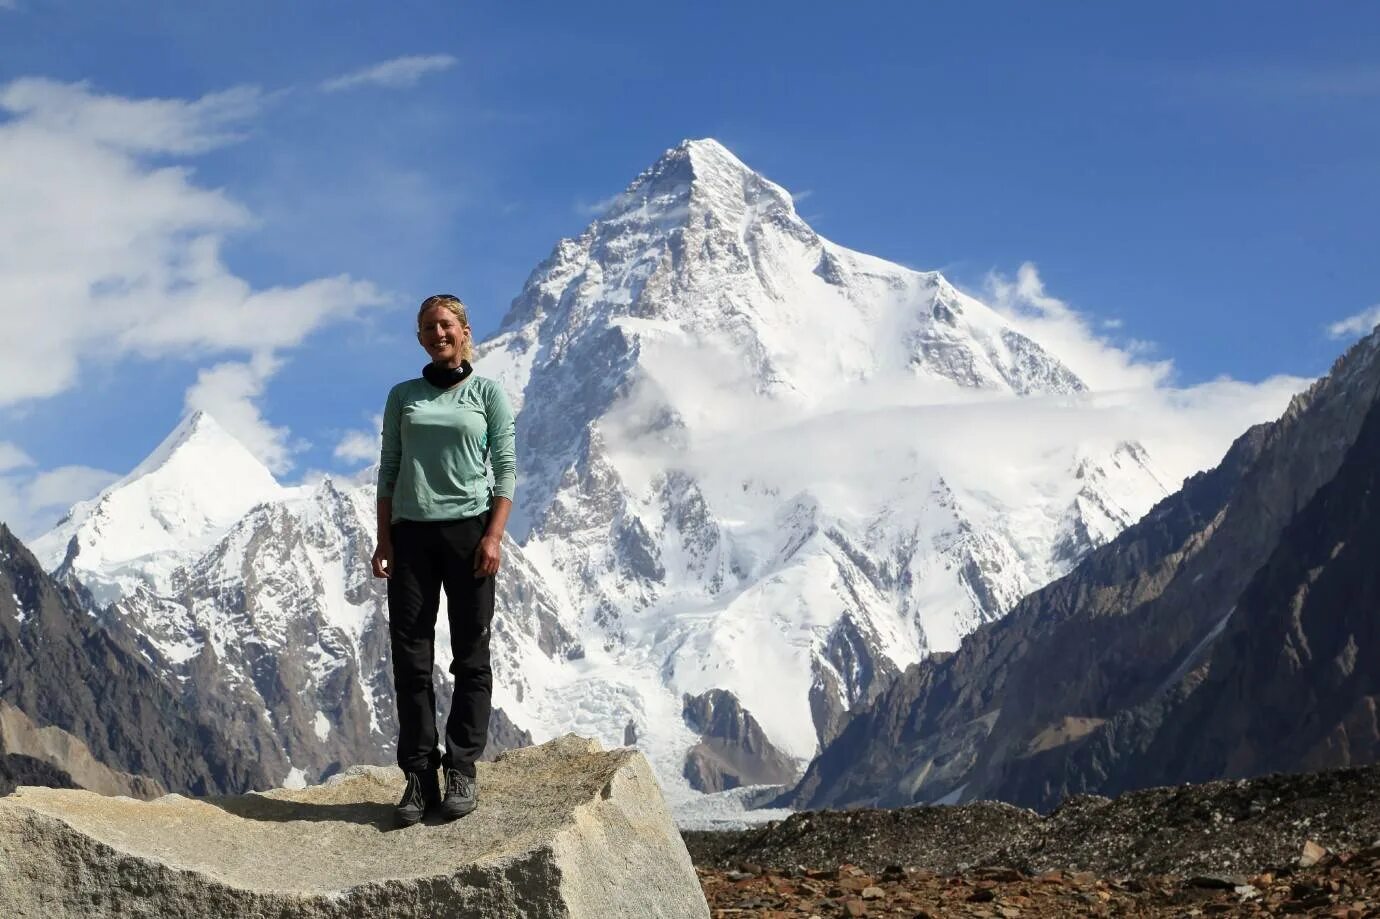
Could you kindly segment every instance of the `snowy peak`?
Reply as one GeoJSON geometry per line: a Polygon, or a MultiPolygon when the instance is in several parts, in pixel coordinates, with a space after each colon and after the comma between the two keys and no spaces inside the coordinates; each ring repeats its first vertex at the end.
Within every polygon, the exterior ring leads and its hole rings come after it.
{"type": "Polygon", "coordinates": [[[185,416],[168,436],[136,467],[121,482],[130,482],[166,470],[179,470],[179,474],[193,473],[197,470],[234,474],[238,477],[246,477],[259,483],[275,482],[271,473],[241,442],[227,431],[208,413],[199,410],[185,416]]]}
{"type": "Polygon", "coordinates": [[[839,382],[854,383],[889,375],[936,380],[961,387],[1019,394],[1079,392],[1086,387],[1065,364],[981,302],[960,292],[937,272],[918,271],[843,247],[821,237],[796,213],[790,192],[754,171],[715,140],[688,140],[667,151],[576,238],[561,241],[529,279],[504,321],[500,335],[482,347],[487,365],[511,389],[521,394],[544,364],[584,359],[623,373],[652,362],[647,346],[687,344],[747,373],[739,383],[759,393],[808,402],[834,391],[839,382]]]}
{"type": "Polygon", "coordinates": [[[711,214],[730,224],[741,224],[762,209],[777,211],[788,218],[797,220],[791,194],[754,171],[714,139],[685,140],[667,151],[617,198],[602,219],[616,221],[631,215],[645,216],[655,214],[671,222],[684,223],[711,214]]]}
{"type": "Polygon", "coordinates": [[[196,411],[186,417],[151,453],[128,474],[89,501],[79,503],[55,528],[34,542],[35,552],[50,570],[64,564],[80,573],[100,600],[108,602],[124,592],[114,584],[124,581],[128,566],[137,560],[144,581],[157,585],[158,575],[207,547],[256,504],[282,496],[284,491],[261,461],[208,414],[196,411]]]}

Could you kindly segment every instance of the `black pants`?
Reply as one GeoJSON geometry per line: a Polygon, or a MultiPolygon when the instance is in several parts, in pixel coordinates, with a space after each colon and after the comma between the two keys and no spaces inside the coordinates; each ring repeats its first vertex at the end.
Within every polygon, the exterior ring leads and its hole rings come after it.
{"type": "Polygon", "coordinates": [[[398,521],[391,528],[394,556],[388,586],[389,625],[399,725],[397,763],[407,772],[445,764],[472,776],[486,742],[491,703],[490,627],[494,608],[495,577],[476,577],[473,572],[475,552],[490,519],[488,511],[478,516],[449,522],[398,521]],[[437,749],[436,704],[432,670],[440,587],[445,587],[453,656],[454,691],[446,727],[446,752],[444,758],[437,749]]]}

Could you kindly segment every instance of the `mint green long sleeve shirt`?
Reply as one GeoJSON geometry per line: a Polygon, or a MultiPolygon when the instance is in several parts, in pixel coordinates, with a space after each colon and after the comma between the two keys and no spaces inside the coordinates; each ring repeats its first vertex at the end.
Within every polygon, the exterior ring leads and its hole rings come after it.
{"type": "Polygon", "coordinates": [[[385,406],[377,487],[378,498],[392,498],[392,520],[450,520],[475,516],[488,510],[494,497],[513,498],[516,476],[514,417],[503,388],[494,380],[473,374],[452,389],[442,390],[420,377],[400,383],[390,389],[385,406]],[[486,461],[493,465],[493,486],[489,484],[486,461]]]}

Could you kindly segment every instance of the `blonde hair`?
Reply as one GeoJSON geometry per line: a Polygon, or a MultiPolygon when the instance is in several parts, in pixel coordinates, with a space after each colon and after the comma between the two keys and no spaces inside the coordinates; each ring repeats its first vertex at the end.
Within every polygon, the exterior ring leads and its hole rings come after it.
{"type": "MultiPolygon", "coordinates": [[[[469,331],[470,327],[468,320],[466,307],[458,297],[450,294],[437,294],[427,298],[422,302],[417,315],[418,332],[420,333],[422,318],[427,311],[435,307],[442,307],[454,315],[462,327],[469,331]]],[[[461,352],[461,358],[466,361],[472,361],[474,357],[473,338],[472,334],[467,336],[461,352]]]]}

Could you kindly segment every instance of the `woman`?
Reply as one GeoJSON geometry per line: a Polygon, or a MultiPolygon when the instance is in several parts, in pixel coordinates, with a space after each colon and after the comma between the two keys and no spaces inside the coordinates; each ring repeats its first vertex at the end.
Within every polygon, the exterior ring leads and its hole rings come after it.
{"type": "Polygon", "coordinates": [[[472,372],[473,345],[465,308],[457,297],[442,294],[427,298],[419,309],[417,338],[431,359],[420,377],[393,386],[386,399],[378,480],[378,545],[372,560],[374,577],[388,578],[389,623],[399,726],[397,762],[406,774],[406,789],[395,813],[405,827],[417,823],[430,808],[448,820],[473,812],[477,804],[475,764],[486,744],[492,685],[489,639],[502,537],[510,511],[515,483],[513,412],[499,383],[472,372]],[[453,654],[454,693],[445,733],[445,756],[437,750],[436,706],[432,676],[435,627],[441,586],[445,588],[453,654]],[[443,796],[435,769],[444,765],[445,789],[443,796]],[[491,461],[495,480],[490,487],[485,459],[491,461]]]}

